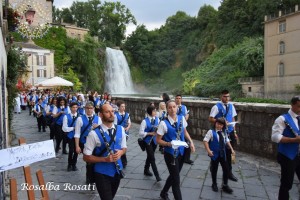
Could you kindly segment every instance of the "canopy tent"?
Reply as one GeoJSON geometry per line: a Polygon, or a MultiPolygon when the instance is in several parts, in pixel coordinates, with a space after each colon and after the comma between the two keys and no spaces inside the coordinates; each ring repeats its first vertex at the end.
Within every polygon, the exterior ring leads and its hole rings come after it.
{"type": "Polygon", "coordinates": [[[59,77],[55,77],[48,79],[34,85],[37,87],[50,87],[67,86],[71,86],[75,85],[71,82],[59,77]]]}

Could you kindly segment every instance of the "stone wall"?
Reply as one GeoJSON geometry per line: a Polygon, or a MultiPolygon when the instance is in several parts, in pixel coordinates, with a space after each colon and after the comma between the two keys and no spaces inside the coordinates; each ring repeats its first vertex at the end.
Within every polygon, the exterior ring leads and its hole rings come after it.
{"type": "MultiPolygon", "coordinates": [[[[239,103],[233,102],[238,114],[237,119],[238,123],[236,129],[240,139],[240,145],[237,146],[237,150],[269,158],[276,158],[277,145],[271,141],[271,129],[275,119],[281,114],[287,112],[290,106],[286,105],[263,104],[243,103],[239,103]]],[[[182,103],[187,106],[190,111],[190,116],[188,122],[189,125],[187,129],[193,139],[202,140],[206,133],[210,128],[210,124],[208,121],[209,114],[212,106],[216,104],[216,101],[187,100],[182,103]]],[[[157,98],[136,98],[138,97],[124,98],[118,97],[117,100],[122,98],[126,103],[126,109],[130,114],[131,120],[134,122],[139,123],[144,119],[146,106],[152,101],[154,102],[157,107],[161,99],[157,98]]]]}

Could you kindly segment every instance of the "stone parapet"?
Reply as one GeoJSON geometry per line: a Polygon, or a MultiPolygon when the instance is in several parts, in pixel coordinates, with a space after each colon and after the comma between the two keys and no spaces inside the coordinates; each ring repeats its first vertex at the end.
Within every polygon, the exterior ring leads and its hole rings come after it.
{"type": "MultiPolygon", "coordinates": [[[[236,129],[241,143],[236,148],[237,150],[268,158],[276,158],[277,145],[271,141],[271,128],[276,118],[280,115],[287,112],[290,107],[289,105],[266,104],[260,103],[247,103],[233,102],[238,114],[237,119],[238,123],[236,129]]],[[[190,116],[188,122],[189,125],[187,129],[193,139],[202,140],[206,133],[210,128],[211,126],[208,119],[212,106],[218,102],[216,101],[192,100],[184,100],[183,104],[187,106],[190,116]]],[[[131,119],[133,122],[140,123],[145,117],[145,111],[150,102],[154,102],[157,108],[161,98],[117,97],[117,100],[123,99],[126,103],[126,109],[130,114],[131,119]]]]}

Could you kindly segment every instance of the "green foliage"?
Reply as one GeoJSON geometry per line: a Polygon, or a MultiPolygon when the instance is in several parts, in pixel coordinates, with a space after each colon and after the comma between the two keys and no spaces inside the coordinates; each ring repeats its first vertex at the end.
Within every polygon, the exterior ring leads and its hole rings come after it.
{"type": "Polygon", "coordinates": [[[82,83],[79,79],[77,74],[73,71],[71,67],[67,69],[67,73],[64,76],[65,79],[70,81],[74,84],[73,89],[75,91],[81,91],[82,87],[82,83]]]}
{"type": "Polygon", "coordinates": [[[216,51],[204,62],[197,68],[191,70],[183,75],[184,77],[183,89],[185,93],[190,94],[207,97],[209,96],[213,96],[220,93],[220,90],[227,89],[231,92],[232,96],[240,96],[242,92],[241,87],[238,83],[238,78],[252,76],[263,76],[263,38],[258,38],[254,39],[246,38],[243,42],[231,48],[222,48],[216,51]]]}
{"type": "Polygon", "coordinates": [[[240,102],[255,103],[264,103],[279,104],[289,104],[289,102],[284,101],[276,99],[268,99],[256,98],[252,98],[248,97],[246,98],[235,98],[234,101],[236,102],[240,102]]]}
{"type": "Polygon", "coordinates": [[[13,46],[8,52],[7,57],[7,69],[6,85],[8,93],[7,99],[8,105],[8,110],[9,126],[11,126],[11,121],[13,116],[14,100],[14,99],[17,95],[17,91],[18,93],[16,86],[18,79],[23,74],[26,69],[27,58],[26,57],[21,51],[21,50],[13,46]]]}

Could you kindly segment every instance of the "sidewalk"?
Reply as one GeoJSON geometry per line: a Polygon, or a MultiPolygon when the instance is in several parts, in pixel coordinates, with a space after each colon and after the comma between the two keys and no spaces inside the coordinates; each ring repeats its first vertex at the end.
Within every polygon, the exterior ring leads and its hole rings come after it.
{"type": "MultiPolygon", "coordinates": [[[[191,157],[194,161],[194,165],[184,164],[181,174],[181,188],[183,199],[187,200],[210,199],[216,200],[235,199],[260,200],[265,199],[275,200],[277,198],[280,180],[280,168],[276,162],[251,155],[238,152],[236,156],[237,163],[233,165],[234,169],[234,174],[239,178],[238,182],[228,181],[234,191],[232,195],[227,194],[220,191],[216,193],[211,190],[212,183],[209,168],[209,164],[210,160],[203,146],[202,142],[194,140],[196,151],[191,157]]],[[[168,171],[162,154],[156,150],[156,163],[160,174],[163,181],[157,183],[154,177],[147,177],[143,175],[146,153],[141,151],[137,143],[139,124],[133,124],[130,133],[130,137],[127,144],[128,148],[127,154],[128,164],[125,170],[126,178],[122,179],[115,200],[140,199],[160,199],[159,195],[162,188],[168,175],[168,171]]],[[[67,172],[67,155],[63,155],[60,151],[57,157],[52,159],[42,161],[31,165],[31,173],[33,178],[34,184],[37,184],[35,173],[38,169],[42,170],[46,182],[53,182],[52,186],[60,189],[56,191],[49,191],[50,199],[69,200],[77,199],[80,200],[87,200],[100,199],[97,191],[81,190],[69,190],[73,188],[66,188],[66,183],[73,187],[85,185],[85,165],[81,154],[78,159],[78,165],[79,171],[73,172],[67,172]]],[[[32,143],[47,140],[49,139],[49,127],[46,133],[38,132],[36,119],[28,115],[28,110],[19,114],[14,115],[13,125],[13,130],[16,134],[17,138],[24,137],[28,143],[32,143]]],[[[27,193],[23,190],[21,185],[24,181],[23,168],[18,168],[9,171],[9,177],[13,177],[17,179],[18,187],[18,199],[27,199],[27,193]]],[[[295,179],[295,183],[290,193],[292,199],[299,199],[298,180],[295,179]]],[[[218,186],[221,187],[222,177],[222,170],[220,165],[218,172],[218,186]]],[[[40,191],[35,191],[36,199],[41,196],[40,191]]],[[[12,145],[18,145],[18,141],[14,140],[12,145]]],[[[173,200],[173,196],[170,189],[169,196],[173,200]]]]}

